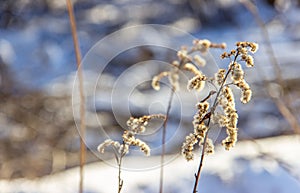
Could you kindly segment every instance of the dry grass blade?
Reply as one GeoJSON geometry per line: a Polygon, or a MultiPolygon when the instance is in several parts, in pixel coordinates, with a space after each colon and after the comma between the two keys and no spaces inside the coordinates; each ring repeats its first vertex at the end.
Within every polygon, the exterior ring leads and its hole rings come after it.
{"type": "Polygon", "coordinates": [[[85,99],[83,85],[83,76],[81,66],[81,55],[76,29],[76,23],[73,8],[73,4],[72,6],[71,0],[66,0],[68,12],[69,14],[71,28],[74,45],[75,52],[77,65],[78,73],[79,84],[80,104],[80,134],[79,132],[80,138],[80,173],[79,192],[82,193],[83,191],[84,171],[84,167],[86,156],[86,147],[84,142],[85,134],[85,99]]]}

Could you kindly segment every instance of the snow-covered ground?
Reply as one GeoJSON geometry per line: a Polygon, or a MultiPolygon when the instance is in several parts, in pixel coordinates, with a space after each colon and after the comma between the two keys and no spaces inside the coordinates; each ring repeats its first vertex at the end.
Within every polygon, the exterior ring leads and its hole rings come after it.
{"type": "MultiPolygon", "coordinates": [[[[214,155],[206,157],[204,164],[204,169],[201,177],[198,191],[205,193],[213,192],[234,193],[295,193],[300,192],[300,164],[299,160],[300,154],[300,140],[299,136],[281,136],[281,137],[261,139],[254,142],[250,141],[238,142],[235,148],[228,152],[217,146],[217,150],[214,155]]],[[[18,192],[29,193],[73,193],[78,191],[79,171],[78,167],[60,173],[47,176],[35,180],[23,179],[19,179],[10,181],[4,180],[0,181],[0,193],[14,193],[18,192]]],[[[148,192],[146,193],[158,192],[159,176],[159,157],[126,157],[122,173],[122,177],[124,181],[123,192],[137,193],[148,192]]],[[[194,174],[197,168],[198,159],[187,163],[181,156],[171,155],[174,159],[165,165],[165,192],[178,193],[192,192],[194,174]]],[[[117,168],[112,166],[113,160],[106,161],[87,165],[85,171],[84,193],[104,193],[117,192],[117,168]]]]}

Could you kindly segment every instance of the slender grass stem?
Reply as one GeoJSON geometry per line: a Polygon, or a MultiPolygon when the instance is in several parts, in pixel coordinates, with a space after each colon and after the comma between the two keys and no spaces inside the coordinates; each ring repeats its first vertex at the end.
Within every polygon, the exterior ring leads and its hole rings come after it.
{"type": "Polygon", "coordinates": [[[168,105],[166,113],[166,117],[163,123],[162,140],[162,147],[161,158],[160,165],[161,163],[160,170],[160,180],[159,189],[159,193],[163,193],[163,188],[164,170],[164,165],[165,149],[166,133],[166,129],[169,116],[175,91],[175,89],[173,86],[170,93],[170,96],[168,101],[168,105]]]}
{"type": "Polygon", "coordinates": [[[122,162],[123,156],[122,154],[120,158],[119,157],[118,166],[118,193],[120,193],[122,189],[123,185],[123,181],[121,177],[122,162]]]}
{"type": "Polygon", "coordinates": [[[79,193],[83,193],[84,173],[84,166],[86,158],[86,147],[84,142],[85,136],[85,99],[83,85],[83,76],[81,66],[81,55],[76,29],[76,24],[73,7],[71,0],[66,0],[69,17],[70,21],[71,29],[73,40],[76,58],[78,74],[79,84],[80,104],[80,174],[79,189],[79,193]]]}

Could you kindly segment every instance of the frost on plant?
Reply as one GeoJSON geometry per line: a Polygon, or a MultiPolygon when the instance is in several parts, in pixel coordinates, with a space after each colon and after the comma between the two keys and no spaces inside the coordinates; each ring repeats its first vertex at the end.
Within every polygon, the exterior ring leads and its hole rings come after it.
{"type": "MultiPolygon", "coordinates": [[[[237,126],[238,120],[238,114],[235,107],[235,101],[232,89],[237,87],[241,92],[240,101],[243,103],[247,103],[251,100],[252,92],[249,85],[244,78],[245,74],[243,70],[242,63],[244,63],[246,67],[254,67],[254,62],[253,57],[248,53],[255,53],[258,48],[258,44],[250,42],[238,42],[236,45],[236,49],[234,49],[229,52],[224,52],[221,56],[222,59],[229,59],[229,63],[227,69],[220,69],[215,73],[214,77],[206,77],[198,68],[198,62],[192,61],[183,64],[183,69],[191,72],[194,76],[189,81],[187,86],[189,90],[195,89],[193,90],[201,91],[208,80],[212,80],[209,82],[214,85],[215,90],[211,91],[208,96],[196,105],[197,109],[193,123],[194,131],[187,136],[182,146],[182,153],[188,162],[194,158],[193,151],[196,143],[205,148],[203,152],[209,154],[214,152],[212,140],[208,138],[208,133],[210,128],[210,124],[213,123],[226,128],[227,137],[221,142],[227,151],[234,146],[237,140],[237,136],[238,130],[237,126]],[[211,97],[216,94],[210,105],[206,100],[211,97]],[[217,108],[222,111],[218,113],[217,108]]],[[[204,50],[207,51],[208,46],[204,46],[198,49],[200,52],[204,50]]],[[[188,53],[183,57],[191,59],[188,53]]],[[[196,45],[204,41],[198,40],[196,45]]],[[[191,50],[195,50],[195,42],[191,50]]],[[[207,40],[205,45],[210,45],[207,40]]],[[[224,48],[224,46],[214,46],[217,47],[224,48]]]]}
{"type": "Polygon", "coordinates": [[[205,40],[196,40],[193,42],[193,46],[190,50],[186,47],[182,47],[177,53],[178,60],[176,60],[171,63],[172,67],[169,71],[162,72],[159,74],[153,77],[152,82],[152,87],[156,90],[160,90],[160,80],[164,77],[168,77],[168,78],[173,90],[175,91],[179,90],[179,71],[182,70],[189,71],[196,76],[189,82],[188,89],[195,89],[199,91],[203,89],[206,78],[198,68],[203,67],[207,64],[206,63],[205,59],[201,56],[206,54],[210,48],[220,48],[224,49],[226,46],[224,43],[218,44],[213,43],[208,40],[204,39],[205,40]]]}
{"type": "Polygon", "coordinates": [[[121,157],[125,155],[129,152],[129,147],[131,146],[135,146],[139,147],[142,152],[147,156],[151,155],[150,154],[150,148],[146,143],[141,140],[136,138],[136,135],[144,133],[148,124],[150,120],[155,118],[160,119],[165,119],[165,115],[155,114],[153,115],[148,115],[138,118],[130,117],[130,118],[127,122],[127,124],[128,128],[124,130],[122,137],[122,141],[121,145],[118,141],[114,141],[110,139],[105,140],[104,142],[99,145],[97,149],[100,153],[104,153],[105,148],[109,147],[107,146],[112,146],[112,147],[115,151],[115,153],[118,152],[120,158],[121,157]]]}
{"type": "Polygon", "coordinates": [[[147,156],[151,155],[150,154],[150,147],[143,141],[137,138],[136,139],[136,135],[141,134],[145,132],[150,120],[153,119],[165,119],[165,116],[160,114],[156,114],[152,115],[146,115],[138,118],[130,117],[128,121],[127,122],[127,126],[128,128],[124,130],[122,137],[122,141],[120,144],[120,142],[109,139],[106,140],[98,146],[97,150],[101,153],[104,153],[106,148],[110,146],[113,148],[116,160],[119,168],[118,183],[118,193],[121,192],[122,187],[123,185],[123,181],[121,178],[121,170],[122,160],[123,158],[129,151],[130,146],[135,146],[139,147],[141,152],[142,152],[147,156]]]}

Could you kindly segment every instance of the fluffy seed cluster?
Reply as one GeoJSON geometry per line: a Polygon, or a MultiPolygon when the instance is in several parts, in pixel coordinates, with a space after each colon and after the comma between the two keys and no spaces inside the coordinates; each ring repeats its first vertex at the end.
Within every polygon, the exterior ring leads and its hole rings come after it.
{"type": "Polygon", "coordinates": [[[205,76],[201,74],[200,74],[196,76],[195,76],[190,80],[189,81],[187,87],[188,90],[190,91],[194,89],[195,90],[200,91],[204,88],[205,84],[206,76],[205,76]]]}
{"type": "Polygon", "coordinates": [[[228,70],[220,69],[215,75],[214,79],[216,84],[222,89],[218,98],[218,105],[223,109],[223,113],[214,113],[211,118],[212,118],[212,122],[219,124],[220,127],[226,127],[226,131],[228,136],[222,141],[222,145],[228,150],[234,146],[237,140],[237,132],[238,130],[237,125],[238,119],[238,115],[235,108],[235,103],[234,96],[232,90],[228,85],[236,85],[241,91],[241,97],[240,99],[242,103],[247,103],[251,100],[252,92],[249,85],[244,78],[245,74],[241,64],[236,61],[240,61],[245,62],[247,67],[254,67],[254,62],[253,57],[248,53],[255,53],[258,49],[258,44],[251,42],[237,42],[236,44],[237,48],[228,52],[224,52],[221,56],[222,59],[226,58],[230,58],[231,61],[228,66],[228,70]],[[231,82],[226,82],[228,76],[231,76],[231,82]]]}
{"type": "MultiPolygon", "coordinates": [[[[193,160],[194,156],[193,152],[194,148],[194,146],[198,143],[200,147],[204,142],[204,140],[207,130],[208,132],[208,128],[205,124],[204,121],[206,118],[207,113],[209,108],[209,103],[205,101],[206,102],[201,102],[196,105],[196,106],[198,110],[194,117],[193,123],[194,131],[195,132],[191,133],[187,136],[186,137],[185,141],[182,146],[182,154],[185,158],[188,161],[193,160]]],[[[204,151],[208,154],[210,154],[214,152],[214,147],[212,141],[213,140],[207,139],[206,142],[206,147],[204,151]]]]}
{"type": "Polygon", "coordinates": [[[222,107],[224,115],[216,115],[221,118],[218,122],[220,126],[224,127],[225,126],[226,127],[226,131],[228,136],[222,141],[222,145],[224,146],[226,150],[228,150],[234,146],[237,140],[237,134],[238,128],[237,130],[238,115],[235,106],[234,96],[231,88],[227,86],[223,87],[222,92],[219,98],[218,102],[221,107],[222,107]]]}
{"type": "Polygon", "coordinates": [[[161,73],[153,77],[152,82],[152,86],[154,90],[160,90],[160,80],[164,77],[168,76],[170,73],[171,72],[161,72],[161,73]]]}
{"type": "MultiPolygon", "coordinates": [[[[197,67],[203,67],[206,65],[206,61],[199,55],[194,55],[193,60],[188,63],[184,64],[183,69],[190,72],[194,74],[193,78],[189,80],[187,87],[189,91],[193,90],[200,91],[205,87],[205,82],[208,78],[204,75],[202,73],[197,67]]],[[[209,50],[211,48],[220,48],[224,49],[226,46],[224,43],[220,44],[216,44],[209,41],[209,40],[203,39],[205,40],[194,40],[193,45],[194,45],[192,49],[198,51],[203,54],[206,54],[209,50]]]]}
{"type": "Polygon", "coordinates": [[[104,153],[105,152],[105,148],[109,146],[113,146],[114,148],[119,149],[120,147],[120,143],[116,141],[114,141],[110,139],[106,139],[104,142],[99,145],[97,149],[100,153],[104,153]]]}
{"type": "Polygon", "coordinates": [[[152,84],[151,84],[154,90],[160,90],[160,82],[162,78],[167,77],[168,77],[170,83],[174,90],[179,90],[179,74],[178,76],[179,70],[179,62],[177,61],[173,61],[172,63],[172,67],[170,71],[166,71],[162,72],[159,74],[153,77],[152,82],[152,84]]]}
{"type": "MultiPolygon", "coordinates": [[[[240,99],[242,103],[247,103],[251,100],[252,94],[250,87],[244,78],[244,73],[242,69],[241,65],[236,62],[235,61],[232,65],[232,78],[233,82],[241,91],[241,97],[240,99]]],[[[248,53],[254,53],[258,50],[258,46],[259,47],[257,43],[249,42],[237,42],[236,45],[237,46],[236,53],[237,51],[237,56],[240,56],[241,61],[244,61],[247,67],[252,67],[254,66],[254,62],[253,57],[248,53]]]]}
{"type": "Polygon", "coordinates": [[[152,82],[152,87],[156,90],[160,90],[160,82],[163,77],[168,77],[170,83],[174,91],[179,90],[179,71],[184,70],[192,73],[195,76],[188,82],[188,90],[194,89],[200,92],[204,88],[205,84],[206,78],[201,72],[198,68],[206,66],[206,60],[200,55],[205,55],[209,50],[211,48],[220,48],[225,49],[226,45],[225,43],[219,44],[213,43],[206,39],[201,40],[194,40],[191,48],[186,47],[182,47],[177,53],[178,60],[172,61],[172,68],[168,71],[163,72],[153,77],[152,82]]]}
{"type": "Polygon", "coordinates": [[[182,153],[188,161],[193,159],[194,157],[193,151],[196,144],[198,144],[206,148],[202,152],[209,154],[214,152],[214,148],[212,140],[207,137],[209,129],[209,125],[210,121],[217,124],[221,127],[226,127],[227,137],[221,142],[227,151],[234,146],[237,140],[237,134],[238,130],[237,126],[238,120],[238,115],[236,110],[234,97],[231,86],[234,85],[241,90],[241,95],[240,99],[242,103],[247,103],[250,101],[252,94],[249,84],[245,81],[245,73],[242,66],[243,62],[248,67],[254,67],[254,60],[252,55],[258,50],[258,44],[251,42],[236,42],[236,49],[231,50],[228,52],[224,52],[221,56],[222,59],[229,58],[230,62],[227,69],[219,69],[217,73],[212,77],[205,76],[199,68],[204,67],[206,64],[204,57],[207,52],[212,48],[218,48],[225,49],[227,44],[216,44],[209,41],[205,39],[202,40],[194,40],[192,48],[182,47],[177,53],[178,61],[174,61],[172,64],[173,68],[169,71],[163,72],[153,78],[152,85],[155,90],[159,90],[159,82],[162,77],[168,76],[171,84],[175,88],[177,88],[179,79],[178,74],[180,70],[184,70],[194,75],[188,82],[187,89],[201,91],[205,86],[206,82],[212,84],[215,89],[211,91],[209,95],[199,103],[196,106],[198,110],[194,117],[193,123],[194,131],[187,136],[182,146],[182,153]],[[210,108],[207,99],[211,98],[215,93],[216,95],[213,104],[210,108]],[[223,110],[220,112],[215,112],[218,107],[223,110]]]}
{"type": "Polygon", "coordinates": [[[252,56],[248,54],[248,52],[255,53],[258,49],[258,45],[257,43],[249,42],[236,42],[237,50],[241,55],[241,60],[245,61],[247,67],[253,67],[254,65],[254,60],[252,56]]]}
{"type": "Polygon", "coordinates": [[[215,75],[215,79],[218,86],[221,86],[222,82],[224,81],[225,75],[226,70],[224,69],[219,69],[217,73],[215,75]]]}
{"type": "Polygon", "coordinates": [[[136,138],[136,135],[139,134],[144,133],[146,129],[146,127],[149,123],[150,120],[155,118],[160,119],[165,119],[165,116],[160,114],[153,114],[155,115],[151,115],[143,116],[138,118],[130,117],[128,121],[127,122],[128,129],[124,130],[122,137],[123,141],[121,145],[118,141],[114,141],[110,139],[105,140],[104,142],[99,145],[97,149],[100,153],[104,153],[104,149],[108,147],[108,146],[112,146],[119,154],[121,157],[125,155],[129,152],[129,147],[131,146],[135,146],[139,147],[142,152],[147,156],[151,155],[150,154],[150,148],[146,143],[141,140],[136,138]]]}
{"type": "Polygon", "coordinates": [[[244,80],[241,81],[237,83],[236,82],[236,86],[240,88],[241,90],[241,99],[240,97],[241,102],[245,104],[246,103],[247,103],[251,100],[252,94],[252,92],[248,83],[244,80]]]}

